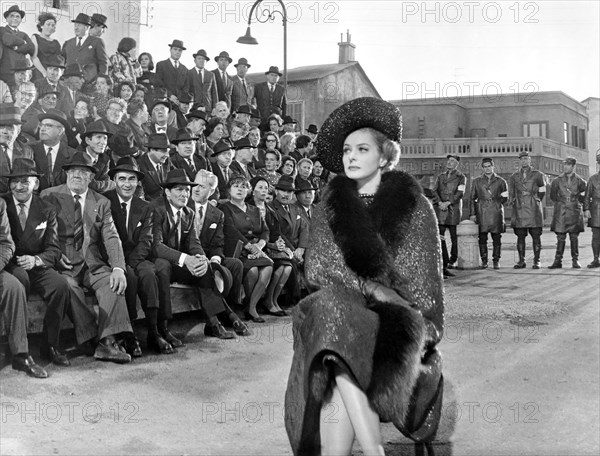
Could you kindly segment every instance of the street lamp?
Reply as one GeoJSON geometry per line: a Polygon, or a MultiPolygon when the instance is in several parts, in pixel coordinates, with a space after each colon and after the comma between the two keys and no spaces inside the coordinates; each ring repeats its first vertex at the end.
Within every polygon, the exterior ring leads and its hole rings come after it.
{"type": "MultiPolygon", "coordinates": [[[[287,13],[286,8],[282,0],[277,0],[282,7],[282,11],[275,10],[271,11],[267,10],[263,10],[261,16],[256,10],[256,20],[259,22],[264,23],[268,21],[273,21],[275,18],[275,13],[279,13],[282,17],[283,27],[283,55],[284,59],[283,78],[284,93],[287,93],[287,13]]],[[[238,38],[236,42],[243,44],[255,45],[259,44],[256,38],[252,37],[250,29],[251,27],[252,16],[256,8],[264,0],[257,0],[253,5],[250,11],[246,33],[245,35],[238,38]]]]}

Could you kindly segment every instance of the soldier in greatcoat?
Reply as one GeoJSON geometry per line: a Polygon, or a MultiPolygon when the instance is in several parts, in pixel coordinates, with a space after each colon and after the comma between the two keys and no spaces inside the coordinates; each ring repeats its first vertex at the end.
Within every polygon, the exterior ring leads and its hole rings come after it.
{"type": "MultiPolygon", "coordinates": [[[[588,225],[592,230],[592,241],[593,261],[586,267],[591,268],[595,268],[600,267],[600,189],[600,172],[598,172],[589,178],[583,204],[585,216],[588,220],[588,225]]],[[[600,166],[600,150],[596,156],[596,161],[600,166]]]]}
{"type": "Polygon", "coordinates": [[[550,229],[557,234],[557,245],[555,259],[549,269],[555,269],[562,268],[562,259],[566,243],[567,232],[569,235],[573,268],[582,268],[579,262],[578,237],[579,233],[584,231],[583,210],[582,204],[586,189],[586,181],[575,173],[576,158],[568,157],[564,160],[564,172],[552,181],[550,192],[550,198],[554,203],[554,213],[550,229]]]}
{"type": "Polygon", "coordinates": [[[517,249],[520,260],[514,265],[514,269],[521,269],[526,267],[525,256],[525,242],[528,233],[532,236],[534,259],[533,269],[540,269],[541,237],[543,226],[543,218],[542,201],[546,191],[546,179],[545,174],[531,167],[531,158],[526,150],[519,153],[520,169],[510,176],[509,183],[509,204],[512,208],[512,217],[511,224],[517,237],[517,249]]]}
{"type": "Polygon", "coordinates": [[[503,205],[508,199],[508,191],[507,182],[494,172],[494,164],[492,158],[484,158],[482,161],[483,175],[474,179],[471,188],[470,211],[470,220],[479,224],[479,249],[482,262],[481,269],[488,268],[488,248],[487,244],[488,232],[492,235],[493,246],[492,259],[494,269],[499,269],[499,261],[501,254],[501,236],[505,230],[503,205]]]}
{"type": "Polygon", "coordinates": [[[458,255],[456,227],[461,222],[462,212],[462,200],[466,186],[466,177],[462,172],[457,169],[460,161],[460,156],[448,154],[447,158],[446,171],[438,176],[434,193],[438,196],[439,201],[435,208],[442,244],[443,266],[444,276],[453,276],[447,269],[453,269],[458,255]],[[447,244],[444,237],[447,228],[450,232],[450,235],[452,244],[450,254],[448,255],[447,244]]]}

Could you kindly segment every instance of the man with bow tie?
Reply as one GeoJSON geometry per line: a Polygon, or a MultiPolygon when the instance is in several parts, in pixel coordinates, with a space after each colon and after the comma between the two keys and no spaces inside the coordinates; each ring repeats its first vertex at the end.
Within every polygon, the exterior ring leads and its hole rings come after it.
{"type": "Polygon", "coordinates": [[[172,141],[177,132],[178,129],[168,124],[169,118],[169,114],[171,107],[171,103],[165,99],[159,99],[155,101],[150,110],[151,118],[150,133],[165,134],[172,141]]]}
{"type": "Polygon", "coordinates": [[[18,5],[13,5],[3,14],[7,24],[5,27],[0,27],[0,43],[2,47],[0,50],[0,78],[8,84],[11,89],[15,86],[15,82],[13,74],[13,70],[17,61],[22,59],[27,56],[33,56],[35,48],[33,43],[28,35],[20,30],[19,27],[25,15],[25,11],[21,10],[18,5]]]}

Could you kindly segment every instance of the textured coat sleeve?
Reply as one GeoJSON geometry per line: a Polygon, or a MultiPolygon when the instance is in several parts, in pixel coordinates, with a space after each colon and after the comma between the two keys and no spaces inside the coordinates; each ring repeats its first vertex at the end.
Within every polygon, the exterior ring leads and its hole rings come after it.
{"type": "Polygon", "coordinates": [[[15,246],[10,231],[10,227],[6,211],[6,204],[3,199],[0,199],[0,271],[4,270],[4,269],[13,256],[15,250],[15,246]]]}
{"type": "Polygon", "coordinates": [[[43,243],[45,249],[37,255],[44,263],[48,267],[53,268],[61,257],[61,253],[58,238],[58,228],[57,213],[53,206],[48,203],[45,212],[47,213],[46,226],[43,243]]]}

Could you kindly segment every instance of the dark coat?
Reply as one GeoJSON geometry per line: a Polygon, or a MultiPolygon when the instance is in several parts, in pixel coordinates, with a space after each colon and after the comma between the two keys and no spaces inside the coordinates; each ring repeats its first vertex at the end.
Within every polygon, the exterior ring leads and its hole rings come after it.
{"type": "Polygon", "coordinates": [[[542,200],[546,190],[545,184],[546,180],[543,173],[528,166],[523,176],[523,168],[512,174],[509,180],[509,205],[513,207],[511,225],[514,228],[526,228],[543,227],[543,215],[542,200]]]}
{"type": "Polygon", "coordinates": [[[588,222],[588,226],[591,227],[600,228],[600,173],[595,173],[589,180],[587,186],[583,204],[584,206],[584,210],[589,210],[591,213],[591,217],[588,222]]]}
{"type": "Polygon", "coordinates": [[[282,116],[286,116],[286,96],[284,86],[277,84],[273,94],[269,89],[268,82],[264,82],[255,85],[254,90],[255,105],[257,106],[262,120],[265,121],[271,114],[276,113],[282,116]]]}
{"type": "Polygon", "coordinates": [[[574,173],[569,182],[565,173],[563,173],[553,180],[550,191],[550,198],[554,203],[554,209],[551,230],[557,233],[578,233],[584,231],[583,208],[583,202],[587,184],[581,177],[574,173]]]}
{"type": "Polygon", "coordinates": [[[170,157],[171,162],[173,167],[176,168],[185,170],[186,174],[191,181],[194,181],[196,175],[198,171],[202,169],[211,171],[208,167],[208,162],[205,158],[194,153],[191,157],[194,163],[195,171],[191,168],[187,161],[182,156],[175,152],[170,157]]]}
{"type": "Polygon", "coordinates": [[[27,158],[34,159],[33,152],[30,146],[22,142],[17,139],[13,145],[12,162],[10,161],[6,151],[5,151],[4,147],[0,147],[0,193],[5,193],[9,191],[8,177],[5,177],[10,174],[12,169],[12,164],[16,158],[27,158]]]}
{"type": "Polygon", "coordinates": [[[477,177],[473,180],[471,189],[470,210],[470,216],[476,216],[480,233],[503,233],[505,230],[503,205],[508,199],[508,193],[507,182],[502,178],[494,173],[489,180],[486,176],[477,177]]]}
{"type": "Polygon", "coordinates": [[[217,90],[218,97],[216,101],[224,101],[227,103],[227,107],[231,110],[231,99],[233,86],[233,82],[229,76],[227,75],[225,84],[223,84],[223,79],[220,71],[218,68],[212,71],[215,77],[216,86],[217,90]]]}
{"type": "Polygon", "coordinates": [[[432,437],[441,414],[431,404],[441,405],[441,357],[435,346],[441,340],[443,328],[443,286],[440,248],[434,212],[415,179],[402,172],[388,172],[383,175],[382,183],[373,201],[368,207],[358,195],[356,183],[343,176],[334,177],[325,193],[323,203],[317,207],[312,222],[310,247],[307,252],[305,271],[308,284],[314,292],[299,303],[293,314],[294,355],[285,398],[285,424],[294,455],[320,454],[319,416],[331,382],[330,368],[323,363],[326,359],[349,371],[363,391],[382,422],[392,422],[403,434],[414,439],[432,437]],[[400,305],[390,297],[379,301],[364,296],[358,278],[368,279],[394,289],[410,307],[400,305]]]}
{"type": "Polygon", "coordinates": [[[207,208],[199,238],[202,246],[209,258],[216,256],[225,257],[224,252],[224,244],[225,240],[224,233],[224,213],[219,209],[210,204],[207,204],[207,208]]]}
{"type": "Polygon", "coordinates": [[[263,218],[261,217],[259,209],[252,205],[246,204],[246,213],[230,202],[227,202],[219,206],[224,215],[225,252],[226,256],[232,256],[239,240],[245,245],[249,243],[254,243],[260,240],[269,241],[269,230],[263,218]]]}
{"type": "Polygon", "coordinates": [[[24,32],[20,31],[16,31],[9,27],[0,27],[0,38],[1,42],[0,57],[0,79],[4,80],[11,86],[14,80],[12,69],[14,68],[16,62],[21,59],[26,55],[33,55],[35,48],[31,38],[24,32]]]}
{"type": "Polygon", "coordinates": [[[0,198],[0,272],[4,271],[5,268],[14,255],[15,245],[11,235],[10,224],[6,212],[6,204],[4,200],[0,198]]]}
{"type": "Polygon", "coordinates": [[[145,173],[145,177],[141,182],[144,194],[144,198],[148,201],[156,200],[164,195],[164,189],[160,185],[161,182],[165,181],[168,173],[172,168],[170,160],[168,158],[162,166],[163,176],[158,176],[157,172],[148,155],[146,154],[137,159],[137,161],[141,172],[145,173]]]}
{"type": "Polygon", "coordinates": [[[77,42],[78,38],[74,37],[64,42],[62,49],[62,54],[66,61],[66,67],[75,64],[79,64],[82,69],[87,65],[91,65],[91,70],[87,75],[87,81],[91,80],[98,74],[108,74],[108,56],[105,47],[105,43],[100,37],[88,36],[82,43],[81,49],[77,47],[77,42]]]}
{"type": "Polygon", "coordinates": [[[240,106],[245,105],[252,105],[252,101],[254,97],[254,87],[247,79],[245,88],[244,85],[237,75],[231,78],[233,86],[232,85],[231,102],[231,112],[236,111],[240,106]]]}
{"type": "Polygon", "coordinates": [[[38,191],[40,192],[45,189],[54,186],[64,184],[66,183],[66,172],[61,168],[64,164],[68,163],[76,152],[76,150],[61,142],[55,147],[58,147],[57,155],[52,169],[52,173],[49,173],[48,168],[48,163],[45,146],[40,141],[31,145],[34,155],[34,159],[36,163],[36,171],[41,174],[43,174],[39,179],[39,186],[38,191]]]}
{"type": "Polygon", "coordinates": [[[439,198],[439,202],[451,202],[446,211],[442,211],[436,204],[435,210],[439,225],[457,225],[461,222],[462,216],[462,200],[466,186],[466,176],[457,169],[449,173],[445,172],[438,176],[435,188],[435,192],[439,198]]]}
{"type": "Polygon", "coordinates": [[[174,95],[178,97],[180,96],[181,92],[186,91],[188,87],[188,69],[181,62],[176,70],[169,58],[165,60],[158,62],[156,65],[156,76],[158,79],[158,83],[167,89],[167,96],[174,95]]]}
{"type": "Polygon", "coordinates": [[[188,74],[188,91],[194,95],[194,100],[198,105],[203,106],[208,114],[210,114],[219,100],[218,97],[217,87],[214,74],[206,69],[203,70],[203,81],[196,68],[192,68],[188,74]]]}
{"type": "Polygon", "coordinates": [[[300,208],[294,204],[288,204],[289,214],[284,208],[282,204],[276,199],[271,203],[271,207],[277,216],[279,221],[281,234],[287,246],[293,250],[300,248],[307,248],[309,245],[309,227],[302,215],[300,208]]]}

